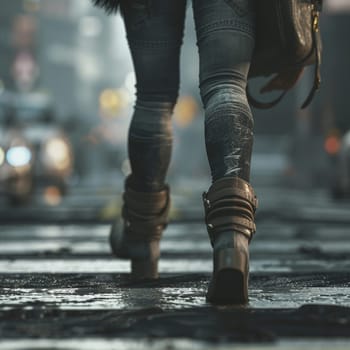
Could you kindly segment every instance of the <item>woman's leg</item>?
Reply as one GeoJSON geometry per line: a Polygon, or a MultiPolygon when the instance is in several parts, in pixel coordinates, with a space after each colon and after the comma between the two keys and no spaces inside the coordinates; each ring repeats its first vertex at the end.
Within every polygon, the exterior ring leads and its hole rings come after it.
{"type": "Polygon", "coordinates": [[[132,173],[129,179],[129,183],[132,188],[139,191],[150,192],[163,190],[171,155],[173,139],[171,117],[178,96],[179,84],[179,66],[180,48],[182,43],[186,4],[186,0],[152,0],[152,8],[146,8],[148,1],[142,0],[124,0],[121,7],[126,29],[128,42],[132,56],[136,77],[137,98],[129,131],[128,150],[132,173]]]}
{"type": "Polygon", "coordinates": [[[110,238],[112,250],[118,257],[131,259],[132,274],[133,278],[158,278],[159,244],[163,230],[167,224],[170,202],[169,187],[164,183],[170,161],[173,137],[172,132],[171,116],[177,99],[179,86],[179,65],[180,49],[182,41],[185,15],[186,0],[152,0],[152,8],[147,7],[149,0],[122,0],[121,9],[125,24],[127,36],[136,75],[136,102],[129,131],[128,146],[129,157],[131,165],[131,175],[126,179],[123,197],[122,221],[116,221],[112,227],[110,238]]]}
{"type": "Polygon", "coordinates": [[[193,0],[194,11],[200,60],[200,91],[205,110],[205,136],[206,148],[213,181],[225,176],[238,176],[249,182],[251,156],[253,140],[253,119],[246,95],[246,85],[250,62],[254,46],[254,14],[251,0],[193,0]]]}
{"type": "Polygon", "coordinates": [[[249,253],[248,245],[255,231],[254,214],[256,207],[256,199],[253,190],[249,184],[251,155],[253,142],[253,120],[246,94],[247,77],[254,46],[254,21],[253,0],[193,0],[193,4],[200,61],[200,90],[205,112],[205,139],[207,153],[212,175],[212,185],[203,196],[207,228],[214,250],[214,270],[207,296],[208,300],[217,303],[237,303],[246,302],[248,298],[249,253]]]}

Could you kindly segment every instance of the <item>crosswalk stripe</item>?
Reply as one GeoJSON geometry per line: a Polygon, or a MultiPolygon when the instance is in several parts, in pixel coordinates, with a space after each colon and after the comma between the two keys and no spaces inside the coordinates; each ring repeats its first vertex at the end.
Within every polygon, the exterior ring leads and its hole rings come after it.
{"type": "MultiPolygon", "coordinates": [[[[9,254],[19,254],[58,252],[61,250],[69,255],[80,254],[110,254],[110,247],[107,238],[97,241],[93,240],[89,241],[79,241],[64,239],[59,239],[48,241],[44,240],[40,241],[36,241],[28,240],[24,242],[12,241],[2,241],[0,247],[0,255],[9,254]]],[[[350,241],[346,242],[333,241],[329,242],[321,242],[317,240],[284,240],[283,244],[279,241],[265,240],[267,241],[253,241],[250,247],[251,254],[257,253],[274,254],[293,253],[297,253],[302,249],[318,249],[323,252],[335,254],[335,253],[344,254],[350,251],[350,241]]],[[[161,243],[162,252],[181,253],[211,252],[210,242],[206,239],[202,241],[168,239],[164,239],[161,243]]]]}
{"type": "MultiPolygon", "coordinates": [[[[0,273],[12,274],[15,273],[108,273],[122,273],[129,272],[130,268],[128,261],[119,260],[110,258],[112,259],[93,259],[89,260],[75,259],[43,259],[39,260],[33,259],[9,260],[0,260],[0,273]]],[[[287,260],[282,258],[278,259],[272,259],[251,260],[250,272],[295,272],[299,271],[306,272],[310,271],[319,272],[345,271],[350,269],[350,260],[338,261],[331,261],[312,259],[291,259],[287,260]]],[[[175,273],[198,272],[210,272],[212,268],[212,264],[211,260],[205,259],[161,259],[159,266],[160,272],[166,273],[171,272],[175,273]]]]}
{"type": "MultiPolygon", "coordinates": [[[[85,337],[84,338],[65,340],[55,339],[32,339],[10,340],[4,340],[1,344],[3,350],[13,350],[34,349],[41,350],[54,349],[85,350],[108,349],[139,350],[146,349],[151,350],[170,349],[193,350],[201,350],[208,349],[207,344],[200,341],[185,339],[164,339],[164,340],[144,338],[133,339],[129,338],[117,339],[113,339],[91,338],[85,337]]],[[[281,340],[273,344],[245,344],[236,348],[247,350],[302,350],[306,349],[311,350],[345,350],[350,348],[350,341],[345,339],[333,340],[335,339],[328,340],[324,339],[320,340],[300,340],[295,339],[291,340],[281,340]]],[[[232,344],[225,344],[215,343],[215,350],[229,350],[233,348],[232,344]]]]}

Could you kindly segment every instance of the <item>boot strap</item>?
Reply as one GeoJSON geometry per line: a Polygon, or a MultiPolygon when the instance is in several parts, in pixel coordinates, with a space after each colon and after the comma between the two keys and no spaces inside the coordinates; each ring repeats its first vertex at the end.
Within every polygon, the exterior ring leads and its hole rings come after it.
{"type": "Polygon", "coordinates": [[[246,236],[250,242],[256,230],[254,216],[257,206],[257,199],[251,186],[242,179],[235,177],[225,177],[215,182],[209,189],[208,192],[204,192],[202,197],[205,211],[205,219],[209,236],[213,245],[216,235],[225,231],[233,231],[238,232],[246,236]]]}
{"type": "Polygon", "coordinates": [[[233,216],[231,217],[219,217],[211,220],[209,224],[208,223],[209,228],[215,230],[215,228],[230,226],[234,225],[236,226],[238,225],[249,230],[253,233],[255,233],[256,229],[256,227],[255,223],[251,220],[239,217],[235,217],[233,216]]]}
{"type": "Polygon", "coordinates": [[[167,225],[168,221],[168,215],[170,203],[166,203],[165,207],[163,207],[162,211],[152,215],[143,215],[132,210],[130,208],[127,204],[124,204],[122,210],[122,216],[125,221],[131,221],[135,223],[145,224],[162,225],[167,225]]]}
{"type": "Polygon", "coordinates": [[[122,216],[124,223],[125,233],[130,240],[143,242],[148,241],[160,240],[162,235],[163,230],[167,227],[170,207],[170,192],[169,187],[167,184],[166,187],[163,191],[147,193],[134,191],[126,186],[126,189],[123,195],[124,200],[124,204],[122,208],[122,216]]]}
{"type": "Polygon", "coordinates": [[[220,215],[224,215],[226,212],[228,215],[237,214],[235,215],[240,215],[249,219],[254,219],[254,212],[252,206],[248,203],[242,203],[242,205],[237,205],[237,203],[231,204],[232,203],[228,203],[224,202],[225,206],[224,205],[220,207],[216,205],[209,211],[208,212],[208,220],[210,216],[211,217],[215,217],[217,216],[216,214],[220,215]]]}
{"type": "Polygon", "coordinates": [[[139,192],[132,189],[126,186],[126,190],[123,194],[124,203],[128,203],[128,207],[133,208],[134,211],[147,215],[157,213],[163,210],[164,206],[165,206],[168,199],[169,190],[169,186],[165,184],[165,189],[161,191],[157,192],[139,192]]]}
{"type": "Polygon", "coordinates": [[[164,228],[164,225],[158,225],[156,226],[152,223],[131,223],[128,221],[124,221],[125,232],[129,241],[138,242],[145,242],[158,241],[161,239],[164,228]]]}
{"type": "Polygon", "coordinates": [[[238,177],[224,177],[215,182],[209,189],[208,192],[205,192],[205,204],[209,209],[213,202],[227,198],[231,198],[236,197],[248,201],[253,207],[255,212],[258,206],[258,201],[253,189],[250,184],[243,180],[238,177]]]}

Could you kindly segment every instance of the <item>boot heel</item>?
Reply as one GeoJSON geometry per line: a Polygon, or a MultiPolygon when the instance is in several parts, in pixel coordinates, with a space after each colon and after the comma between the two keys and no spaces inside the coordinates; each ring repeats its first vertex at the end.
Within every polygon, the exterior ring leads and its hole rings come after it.
{"type": "Polygon", "coordinates": [[[156,279],[159,277],[158,272],[158,259],[154,260],[131,260],[131,277],[138,280],[143,279],[156,279]]]}
{"type": "Polygon", "coordinates": [[[248,302],[249,245],[256,231],[255,220],[255,213],[258,203],[253,189],[247,181],[236,176],[225,176],[213,182],[208,191],[203,193],[202,197],[205,213],[205,221],[210,240],[214,250],[214,272],[208,289],[207,300],[214,303],[223,304],[239,304],[248,302]]]}
{"type": "Polygon", "coordinates": [[[248,290],[249,258],[245,252],[241,250],[233,248],[225,248],[214,252],[214,272],[209,287],[207,295],[207,301],[219,304],[242,304],[248,302],[248,290]]]}

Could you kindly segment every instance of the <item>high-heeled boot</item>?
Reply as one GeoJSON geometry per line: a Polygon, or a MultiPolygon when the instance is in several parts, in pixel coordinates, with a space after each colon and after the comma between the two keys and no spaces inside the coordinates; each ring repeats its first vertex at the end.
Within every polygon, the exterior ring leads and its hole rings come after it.
{"type": "Polygon", "coordinates": [[[125,182],[125,190],[123,194],[123,198],[122,217],[112,225],[110,236],[110,242],[113,253],[119,258],[131,260],[131,276],[136,279],[153,279],[158,278],[158,262],[160,255],[160,251],[159,246],[163,231],[166,227],[168,223],[168,217],[170,205],[170,195],[169,186],[166,184],[164,190],[157,192],[141,192],[133,190],[128,186],[128,177],[125,182]]]}
{"type": "Polygon", "coordinates": [[[207,301],[218,304],[235,304],[246,303],[248,299],[249,255],[249,251],[248,246],[256,230],[254,219],[254,214],[257,207],[257,200],[253,190],[249,183],[238,177],[223,177],[212,184],[208,191],[203,193],[203,201],[205,212],[205,219],[211,243],[213,247],[213,274],[209,286],[207,294],[207,301]]]}

